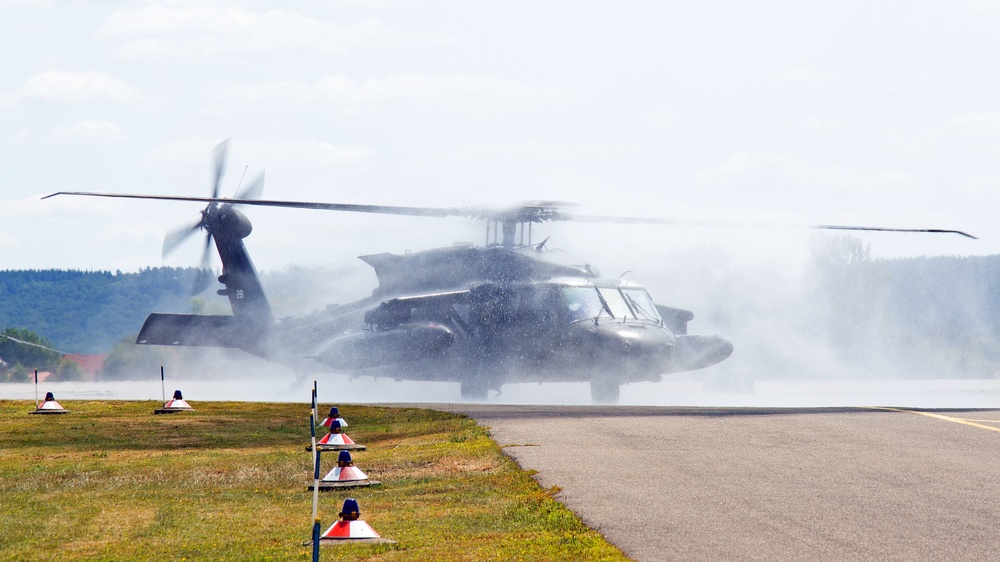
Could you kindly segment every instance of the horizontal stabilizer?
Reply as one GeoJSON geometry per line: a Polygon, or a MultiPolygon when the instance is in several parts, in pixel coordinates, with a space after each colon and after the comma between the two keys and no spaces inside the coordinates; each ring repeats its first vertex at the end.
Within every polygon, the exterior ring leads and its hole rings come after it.
{"type": "Polygon", "coordinates": [[[695,370],[710,367],[728,358],[733,353],[733,345],[728,341],[718,336],[687,335],[677,336],[675,350],[676,356],[672,372],[695,370]]]}
{"type": "Polygon", "coordinates": [[[198,315],[153,313],[146,320],[135,342],[141,345],[204,346],[239,348],[256,354],[259,340],[263,334],[251,324],[230,315],[198,315]]]}

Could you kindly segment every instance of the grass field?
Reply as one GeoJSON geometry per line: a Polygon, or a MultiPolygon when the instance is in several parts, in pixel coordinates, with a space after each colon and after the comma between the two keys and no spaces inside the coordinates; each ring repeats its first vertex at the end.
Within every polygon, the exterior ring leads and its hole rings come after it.
{"type": "MultiPolygon", "coordinates": [[[[159,403],[116,401],[61,401],[72,414],[55,416],[26,415],[35,407],[30,401],[0,401],[0,560],[309,560],[311,523],[311,455],[304,450],[309,441],[309,405],[289,403],[194,403],[197,412],[152,416],[159,403]]],[[[622,553],[551,497],[557,490],[545,490],[504,454],[484,430],[465,417],[421,409],[342,406],[340,410],[350,424],[347,433],[369,451],[354,453],[355,464],[383,486],[320,494],[320,514],[323,530],[333,522],[345,497],[357,497],[364,517],[382,536],[398,541],[396,545],[323,545],[321,560],[626,560],[622,553]]],[[[335,463],[337,453],[325,453],[320,473],[325,474],[335,463]]]]}

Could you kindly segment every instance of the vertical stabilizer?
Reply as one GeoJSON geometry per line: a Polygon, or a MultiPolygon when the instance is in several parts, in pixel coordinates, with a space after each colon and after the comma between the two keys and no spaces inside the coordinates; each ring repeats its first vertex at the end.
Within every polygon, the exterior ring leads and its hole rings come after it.
{"type": "Polygon", "coordinates": [[[271,306],[262,286],[255,268],[242,240],[252,231],[249,221],[242,213],[227,205],[219,208],[217,220],[212,223],[211,233],[214,238],[223,266],[223,273],[218,279],[226,288],[218,290],[218,294],[228,297],[234,314],[251,334],[263,335],[275,322],[271,306]]]}

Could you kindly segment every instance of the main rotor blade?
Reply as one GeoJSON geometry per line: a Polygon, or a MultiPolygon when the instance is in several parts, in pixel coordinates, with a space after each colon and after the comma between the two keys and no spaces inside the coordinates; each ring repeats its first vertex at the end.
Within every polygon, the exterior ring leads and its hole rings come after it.
{"type": "Polygon", "coordinates": [[[215,171],[212,198],[218,198],[220,191],[221,178],[224,171],[229,138],[218,144],[214,150],[214,157],[215,171]]]}
{"type": "Polygon", "coordinates": [[[259,200],[262,194],[264,185],[264,173],[262,173],[237,192],[234,199],[251,200],[259,200]]]}
{"type": "Polygon", "coordinates": [[[973,239],[978,238],[960,230],[942,229],[900,228],[835,225],[777,224],[745,222],[710,221],[570,214],[553,207],[537,206],[525,206],[508,209],[500,209],[483,207],[437,208],[349,204],[264,200],[121,194],[86,192],[59,192],[47,196],[42,199],[60,195],[73,195],[126,198],[238,204],[245,205],[398,215],[436,217],[463,217],[477,219],[516,222],[572,221],[580,222],[620,224],[648,224],[686,226],[710,226],[764,228],[799,228],[829,230],[956,234],[973,239]]]}
{"type": "Polygon", "coordinates": [[[794,228],[827,230],[890,232],[957,234],[972,239],[978,239],[977,237],[960,230],[942,229],[908,228],[901,228],[869,226],[835,225],[819,225],[776,223],[764,223],[729,221],[711,221],[630,217],[622,217],[591,215],[582,215],[559,213],[559,217],[552,220],[562,220],[578,222],[624,224],[643,224],[685,226],[705,226],[759,228],[794,228]]]}
{"type": "Polygon", "coordinates": [[[165,235],[162,250],[162,257],[165,258],[189,237],[200,229],[202,225],[202,221],[200,220],[192,225],[179,228],[169,232],[165,235]]]}
{"type": "Polygon", "coordinates": [[[474,218],[488,218],[483,215],[483,210],[464,208],[437,208],[328,203],[269,200],[241,199],[129,194],[86,192],[58,192],[46,196],[41,199],[65,195],[176,201],[189,201],[209,203],[237,204],[242,205],[296,208],[397,215],[439,217],[459,216],[474,218]]]}

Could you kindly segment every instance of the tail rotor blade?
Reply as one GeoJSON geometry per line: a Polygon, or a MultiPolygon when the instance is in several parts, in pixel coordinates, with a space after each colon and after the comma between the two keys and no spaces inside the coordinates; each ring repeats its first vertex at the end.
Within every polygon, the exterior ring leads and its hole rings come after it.
{"type": "Polygon", "coordinates": [[[259,200],[263,192],[264,182],[264,173],[262,173],[237,192],[235,199],[242,200],[259,200]]]}
{"type": "Polygon", "coordinates": [[[192,291],[192,295],[196,295],[207,289],[211,281],[212,273],[210,268],[211,260],[211,248],[212,236],[210,232],[205,238],[204,248],[198,274],[197,273],[192,291]]]}
{"type": "Polygon", "coordinates": [[[162,251],[162,257],[165,258],[171,253],[182,243],[202,226],[202,221],[199,221],[193,225],[180,228],[167,233],[164,239],[162,251]]]}
{"type": "Polygon", "coordinates": [[[192,296],[200,294],[208,288],[211,282],[212,272],[207,270],[198,270],[191,291],[192,296]]]}
{"type": "Polygon", "coordinates": [[[228,138],[219,144],[214,150],[215,173],[212,198],[218,198],[220,191],[221,177],[224,171],[226,156],[228,145],[228,138]]]}
{"type": "Polygon", "coordinates": [[[204,270],[208,270],[210,265],[211,259],[211,249],[212,235],[210,232],[206,237],[201,261],[200,268],[204,270]]]}

